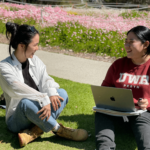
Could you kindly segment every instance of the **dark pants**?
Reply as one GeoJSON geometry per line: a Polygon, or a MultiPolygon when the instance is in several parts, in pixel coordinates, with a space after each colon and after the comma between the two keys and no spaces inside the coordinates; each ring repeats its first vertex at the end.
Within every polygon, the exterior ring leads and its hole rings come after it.
{"type": "MultiPolygon", "coordinates": [[[[115,141],[114,124],[114,122],[116,119],[120,121],[124,121],[122,117],[118,117],[107,115],[100,113],[95,113],[95,124],[96,146],[97,150],[115,150],[116,145],[114,141],[115,141]]],[[[144,113],[138,116],[132,116],[128,117],[129,121],[129,125],[130,125],[132,130],[135,137],[136,142],[138,147],[138,150],[150,150],[150,112],[144,112],[144,113]]]]}

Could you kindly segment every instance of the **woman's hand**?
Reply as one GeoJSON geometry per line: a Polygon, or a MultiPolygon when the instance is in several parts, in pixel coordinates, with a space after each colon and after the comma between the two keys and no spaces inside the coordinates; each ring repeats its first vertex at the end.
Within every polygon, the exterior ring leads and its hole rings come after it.
{"type": "Polygon", "coordinates": [[[148,105],[149,104],[147,99],[142,99],[138,101],[138,104],[142,110],[146,110],[146,109],[148,105]]]}
{"type": "Polygon", "coordinates": [[[64,101],[64,99],[62,97],[58,96],[51,96],[50,99],[51,102],[53,107],[54,111],[58,110],[58,104],[61,108],[61,104],[60,99],[64,101]]]}
{"type": "Polygon", "coordinates": [[[42,114],[38,117],[42,119],[40,120],[44,120],[47,116],[47,122],[51,115],[51,105],[49,104],[45,106],[43,108],[37,112],[37,114],[41,113],[42,111],[42,114]]]}

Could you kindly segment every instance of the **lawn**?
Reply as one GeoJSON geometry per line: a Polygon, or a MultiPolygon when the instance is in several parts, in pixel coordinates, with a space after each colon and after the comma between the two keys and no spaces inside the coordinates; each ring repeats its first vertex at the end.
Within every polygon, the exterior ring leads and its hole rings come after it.
{"type": "MultiPolygon", "coordinates": [[[[55,81],[59,83],[61,88],[63,88],[68,92],[69,98],[69,102],[66,107],[63,111],[58,119],[58,122],[62,123],[65,127],[66,126],[74,128],[82,128],[87,130],[92,135],[86,141],[82,142],[76,142],[67,140],[56,136],[50,132],[51,133],[44,133],[41,137],[37,139],[33,142],[27,145],[26,147],[22,148],[19,147],[19,143],[18,141],[17,134],[14,134],[7,130],[7,128],[5,122],[5,110],[1,109],[0,110],[0,142],[2,139],[2,143],[0,145],[0,150],[11,150],[15,149],[30,150],[49,150],[47,149],[56,150],[78,150],[76,149],[85,150],[95,150],[95,136],[94,131],[95,133],[94,126],[94,113],[92,110],[93,105],[94,107],[94,102],[91,90],[90,85],[86,84],[83,84],[55,77],[52,77],[56,80],[55,81]]],[[[119,124],[116,123],[116,139],[117,149],[115,150],[137,150],[135,141],[133,136],[132,133],[128,127],[127,123],[119,124]]],[[[0,93],[2,93],[1,89],[0,93]]]]}

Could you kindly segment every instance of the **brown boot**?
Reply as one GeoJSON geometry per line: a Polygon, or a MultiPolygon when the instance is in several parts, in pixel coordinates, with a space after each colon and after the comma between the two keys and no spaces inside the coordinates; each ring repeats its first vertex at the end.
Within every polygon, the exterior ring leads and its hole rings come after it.
{"type": "Polygon", "coordinates": [[[86,130],[82,129],[73,129],[66,127],[65,128],[62,124],[58,124],[60,125],[60,127],[56,133],[56,135],[61,136],[59,137],[64,137],[64,138],[76,141],[83,141],[87,139],[88,137],[88,132],[86,130]]]}
{"type": "Polygon", "coordinates": [[[43,134],[43,131],[37,126],[32,127],[34,128],[23,130],[22,132],[18,133],[19,143],[20,143],[20,147],[22,147],[26,145],[30,142],[37,138],[43,134]]]}

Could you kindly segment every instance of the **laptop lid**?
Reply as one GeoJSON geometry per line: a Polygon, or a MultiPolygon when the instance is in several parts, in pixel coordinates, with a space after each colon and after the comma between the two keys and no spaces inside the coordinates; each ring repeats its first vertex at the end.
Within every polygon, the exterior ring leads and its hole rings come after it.
{"type": "Polygon", "coordinates": [[[95,101],[96,107],[100,108],[116,110],[120,111],[124,111],[131,112],[136,111],[136,109],[133,100],[132,90],[131,89],[127,89],[111,87],[97,86],[91,85],[91,87],[93,95],[95,101]]]}

